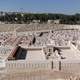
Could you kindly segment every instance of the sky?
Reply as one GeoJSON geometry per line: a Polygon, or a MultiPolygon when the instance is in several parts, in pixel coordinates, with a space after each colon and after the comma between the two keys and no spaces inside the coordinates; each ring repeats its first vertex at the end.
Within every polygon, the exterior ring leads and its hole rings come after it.
{"type": "Polygon", "coordinates": [[[12,12],[15,11],[30,12],[39,13],[58,13],[71,14],[80,13],[80,0],[0,0],[0,11],[9,11],[7,12],[12,11],[12,12]]]}

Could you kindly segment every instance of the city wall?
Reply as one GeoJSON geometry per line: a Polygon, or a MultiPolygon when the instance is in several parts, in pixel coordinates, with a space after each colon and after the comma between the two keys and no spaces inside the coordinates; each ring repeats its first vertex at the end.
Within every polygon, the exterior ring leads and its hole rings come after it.
{"type": "Polygon", "coordinates": [[[16,73],[17,72],[28,72],[32,71],[45,70],[50,70],[59,71],[73,73],[78,73],[79,72],[80,74],[80,61],[78,60],[63,60],[59,61],[53,61],[53,64],[52,61],[42,61],[44,62],[40,61],[38,62],[34,62],[20,61],[12,61],[6,62],[6,70],[9,74],[9,72],[15,73],[14,72],[16,73]]]}
{"type": "Polygon", "coordinates": [[[32,31],[42,31],[56,29],[80,29],[80,25],[71,25],[57,24],[51,24],[45,23],[41,24],[35,23],[31,23],[29,24],[0,24],[0,32],[6,32],[11,31],[9,32],[16,30],[18,32],[32,31]]]}
{"type": "Polygon", "coordinates": [[[26,72],[30,71],[43,70],[51,70],[51,65],[50,61],[34,61],[30,62],[32,61],[27,62],[27,61],[20,60],[18,61],[7,61],[6,64],[6,71],[9,72],[26,72]]]}

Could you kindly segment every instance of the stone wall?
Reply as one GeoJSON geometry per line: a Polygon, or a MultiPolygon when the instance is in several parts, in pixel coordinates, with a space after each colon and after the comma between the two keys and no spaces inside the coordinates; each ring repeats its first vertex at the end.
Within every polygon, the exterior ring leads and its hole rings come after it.
{"type": "Polygon", "coordinates": [[[46,30],[59,29],[80,29],[80,25],[70,25],[56,24],[51,24],[45,23],[41,24],[37,23],[32,23],[28,24],[0,24],[0,32],[4,32],[13,31],[15,30],[19,32],[21,32],[25,31],[23,32],[28,31],[37,31],[44,30],[42,31],[46,30]]]}
{"type": "Polygon", "coordinates": [[[43,70],[50,70],[51,68],[51,62],[49,61],[35,61],[29,62],[20,60],[18,61],[7,61],[6,64],[6,71],[9,72],[25,72],[30,71],[43,70]]]}

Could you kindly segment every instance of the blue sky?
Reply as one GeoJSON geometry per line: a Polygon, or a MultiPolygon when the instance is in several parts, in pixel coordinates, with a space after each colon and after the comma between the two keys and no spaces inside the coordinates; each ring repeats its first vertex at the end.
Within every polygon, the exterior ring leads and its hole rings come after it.
{"type": "Polygon", "coordinates": [[[18,11],[33,12],[43,12],[58,13],[64,13],[69,14],[80,13],[80,0],[0,0],[0,11],[18,11]]]}

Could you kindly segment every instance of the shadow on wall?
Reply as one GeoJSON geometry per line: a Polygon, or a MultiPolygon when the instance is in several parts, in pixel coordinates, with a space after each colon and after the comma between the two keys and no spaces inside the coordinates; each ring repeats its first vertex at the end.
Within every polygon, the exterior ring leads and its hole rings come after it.
{"type": "Polygon", "coordinates": [[[19,59],[23,60],[21,59],[26,59],[27,50],[23,48],[19,47],[14,56],[15,58],[15,60],[21,60],[19,59]]]}

